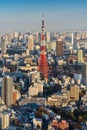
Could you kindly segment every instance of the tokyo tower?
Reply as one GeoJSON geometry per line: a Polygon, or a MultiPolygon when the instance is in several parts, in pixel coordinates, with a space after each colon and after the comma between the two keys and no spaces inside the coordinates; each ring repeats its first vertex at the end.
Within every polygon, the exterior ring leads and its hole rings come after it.
{"type": "Polygon", "coordinates": [[[48,73],[49,69],[47,60],[46,51],[45,38],[45,33],[44,20],[44,15],[42,15],[42,23],[41,32],[42,30],[41,35],[41,39],[40,52],[39,65],[39,70],[41,74],[42,74],[45,79],[48,79],[48,73]]]}

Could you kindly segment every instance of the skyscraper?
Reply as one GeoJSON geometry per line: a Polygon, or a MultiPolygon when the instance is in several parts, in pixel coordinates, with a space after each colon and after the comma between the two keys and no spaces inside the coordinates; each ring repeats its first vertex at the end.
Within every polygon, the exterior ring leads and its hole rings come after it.
{"type": "Polygon", "coordinates": [[[38,32],[36,32],[35,35],[35,41],[37,44],[39,40],[38,36],[38,32]]]}
{"type": "Polygon", "coordinates": [[[27,48],[29,51],[29,53],[32,53],[34,48],[34,39],[32,35],[28,36],[28,39],[27,48]]]}
{"type": "Polygon", "coordinates": [[[83,50],[78,50],[78,63],[80,66],[83,62],[83,50]]]}
{"type": "Polygon", "coordinates": [[[46,32],[46,42],[50,42],[50,32],[46,32]]]}
{"type": "Polygon", "coordinates": [[[86,85],[87,88],[87,63],[84,63],[82,66],[82,82],[85,86],[86,85]]]}
{"type": "Polygon", "coordinates": [[[60,38],[57,42],[56,40],[56,56],[63,56],[63,42],[60,38]]]}
{"type": "Polygon", "coordinates": [[[72,46],[73,48],[74,40],[74,33],[72,33],[72,46]]]}
{"type": "Polygon", "coordinates": [[[41,31],[42,29],[41,36],[41,40],[40,53],[39,64],[39,68],[40,74],[41,72],[46,80],[48,77],[48,73],[49,69],[47,60],[46,51],[45,38],[45,33],[44,20],[44,14],[42,17],[42,24],[41,31]]]}
{"type": "Polygon", "coordinates": [[[5,130],[8,126],[9,128],[9,121],[10,123],[9,118],[9,113],[5,112],[0,112],[0,130],[5,130]]]}
{"type": "Polygon", "coordinates": [[[13,81],[11,77],[7,76],[5,76],[4,78],[3,76],[2,83],[2,98],[4,101],[7,107],[8,107],[12,104],[13,100],[12,101],[13,97],[13,81]]]}
{"type": "Polygon", "coordinates": [[[7,42],[5,38],[6,37],[2,37],[1,41],[2,45],[2,55],[5,55],[6,53],[6,48],[7,42]]]}
{"type": "Polygon", "coordinates": [[[71,36],[71,43],[70,47],[71,55],[73,53],[74,43],[74,33],[72,31],[71,36]]]}

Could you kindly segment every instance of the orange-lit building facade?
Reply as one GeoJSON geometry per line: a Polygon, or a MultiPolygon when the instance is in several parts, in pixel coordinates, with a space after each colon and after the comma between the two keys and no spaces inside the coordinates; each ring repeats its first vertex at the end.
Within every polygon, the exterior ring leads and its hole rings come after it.
{"type": "Polygon", "coordinates": [[[15,105],[17,100],[20,98],[20,92],[16,90],[14,90],[13,93],[13,105],[15,105]]]}

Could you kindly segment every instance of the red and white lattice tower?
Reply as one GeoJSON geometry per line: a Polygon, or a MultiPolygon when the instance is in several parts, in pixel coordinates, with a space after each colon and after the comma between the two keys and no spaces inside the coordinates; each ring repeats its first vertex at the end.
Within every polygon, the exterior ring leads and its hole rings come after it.
{"type": "Polygon", "coordinates": [[[42,24],[41,31],[42,29],[41,36],[41,41],[40,52],[39,65],[39,70],[42,75],[43,73],[44,78],[47,79],[48,79],[48,75],[49,69],[46,55],[46,51],[45,38],[45,33],[44,20],[44,15],[42,15],[42,24]]]}

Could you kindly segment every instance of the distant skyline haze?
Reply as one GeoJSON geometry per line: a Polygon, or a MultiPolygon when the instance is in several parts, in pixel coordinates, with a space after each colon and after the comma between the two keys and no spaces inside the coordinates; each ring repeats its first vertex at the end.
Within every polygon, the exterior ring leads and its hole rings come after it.
{"type": "Polygon", "coordinates": [[[44,11],[45,19],[45,23],[46,31],[50,31],[67,30],[75,30],[79,29],[86,30],[87,28],[87,16],[86,18],[87,10],[87,0],[0,0],[0,32],[15,31],[41,31],[41,22],[42,14],[44,11]]]}

